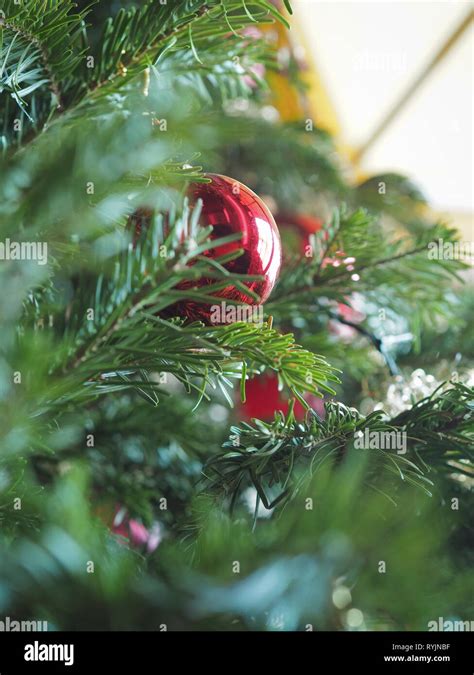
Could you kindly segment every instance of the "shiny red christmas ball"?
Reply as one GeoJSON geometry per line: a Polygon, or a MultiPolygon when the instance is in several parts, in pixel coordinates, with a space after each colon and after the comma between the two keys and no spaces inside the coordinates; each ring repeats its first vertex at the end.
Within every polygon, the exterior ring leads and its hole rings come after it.
{"type": "MultiPolygon", "coordinates": [[[[213,227],[211,238],[216,239],[238,233],[242,236],[235,241],[209,250],[204,254],[212,259],[242,249],[243,253],[237,258],[224,265],[232,273],[258,275],[263,279],[245,282],[245,285],[259,295],[259,302],[231,284],[214,294],[223,300],[237,301],[252,305],[264,303],[269,296],[278,277],[282,256],[280,236],[272,214],[260,197],[247,187],[238,181],[222,175],[206,174],[211,183],[193,183],[188,193],[192,208],[196,208],[198,200],[202,200],[200,219],[202,225],[213,227]]],[[[211,315],[211,306],[194,302],[179,303],[178,315],[184,315],[191,319],[200,319],[209,324],[211,315]]],[[[213,280],[202,279],[197,285],[202,286],[216,282],[213,280]]],[[[191,283],[186,282],[179,288],[184,288],[191,283]]]]}
{"type": "MultiPolygon", "coordinates": [[[[262,276],[257,280],[243,282],[247,287],[259,296],[259,301],[253,298],[231,284],[212,294],[221,299],[221,303],[226,301],[244,303],[250,306],[261,305],[269,296],[278,277],[282,258],[282,250],[279,232],[271,212],[260,197],[247,187],[238,181],[222,175],[206,174],[210,183],[192,183],[187,194],[192,209],[197,208],[199,199],[201,204],[199,223],[204,226],[212,226],[211,239],[217,239],[239,233],[241,237],[232,242],[208,250],[203,254],[210,258],[216,258],[243,249],[240,256],[224,265],[231,273],[262,276]]],[[[185,317],[191,320],[201,320],[207,323],[225,323],[231,320],[241,320],[231,318],[232,312],[213,311],[212,305],[191,301],[181,301],[163,311],[165,317],[178,316],[185,317]]],[[[150,226],[154,211],[148,207],[141,207],[129,216],[127,227],[132,231],[134,246],[142,232],[150,226]]],[[[214,284],[217,280],[204,278],[197,281],[189,280],[181,282],[176,288],[183,290],[214,284]]],[[[247,317],[242,320],[253,320],[247,317]]]]}

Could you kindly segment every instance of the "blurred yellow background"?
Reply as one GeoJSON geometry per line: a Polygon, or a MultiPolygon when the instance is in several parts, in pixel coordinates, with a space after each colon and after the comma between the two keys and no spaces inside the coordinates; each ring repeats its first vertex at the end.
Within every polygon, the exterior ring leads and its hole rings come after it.
{"type": "Polygon", "coordinates": [[[312,0],[293,0],[292,41],[297,43],[307,64],[306,78],[310,85],[309,98],[316,122],[335,134],[338,146],[351,161],[356,177],[394,171],[409,176],[421,187],[434,211],[458,227],[464,239],[473,241],[473,34],[472,3],[459,1],[365,2],[355,0],[348,2],[312,0]]]}

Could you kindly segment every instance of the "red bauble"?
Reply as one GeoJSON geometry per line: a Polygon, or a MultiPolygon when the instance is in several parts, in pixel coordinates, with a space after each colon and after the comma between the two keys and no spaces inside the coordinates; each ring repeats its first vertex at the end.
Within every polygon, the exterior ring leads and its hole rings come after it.
{"type": "MultiPolygon", "coordinates": [[[[246,382],[246,399],[245,403],[238,403],[239,413],[240,419],[249,420],[256,418],[268,421],[273,419],[275,412],[280,411],[287,415],[289,407],[288,400],[278,388],[278,377],[273,373],[267,373],[253,378],[246,382]]],[[[314,410],[324,417],[324,400],[312,394],[306,394],[305,399],[314,410]]],[[[306,413],[305,407],[297,400],[294,409],[294,414],[297,419],[303,419],[306,413]]]]}
{"type": "Polygon", "coordinates": [[[305,255],[306,248],[309,244],[309,236],[321,230],[323,226],[323,221],[316,217],[294,213],[279,213],[276,218],[278,226],[281,232],[285,253],[305,255]]]}
{"type": "MultiPolygon", "coordinates": [[[[211,239],[217,239],[238,233],[242,236],[235,241],[206,251],[204,255],[210,258],[214,258],[243,249],[242,255],[224,265],[230,272],[238,274],[259,275],[262,279],[243,283],[260,297],[258,301],[231,284],[212,294],[220,299],[220,303],[226,301],[244,303],[251,306],[263,304],[270,294],[278,277],[282,258],[281,242],[278,229],[270,211],[261,198],[240,182],[226,176],[214,174],[205,174],[212,182],[191,184],[188,193],[191,208],[196,208],[198,200],[202,201],[200,217],[200,224],[206,226],[212,225],[211,239]]],[[[208,324],[216,322],[216,313],[211,310],[212,305],[191,301],[182,301],[166,309],[162,314],[167,317],[180,316],[192,320],[201,320],[208,324]]],[[[134,245],[143,230],[150,226],[154,211],[146,206],[138,209],[129,217],[128,226],[133,233],[134,245]]],[[[176,288],[183,290],[214,284],[217,280],[204,278],[197,281],[182,281],[176,288]]],[[[221,321],[226,322],[226,314],[221,321]]]]}
{"type": "MultiPolygon", "coordinates": [[[[270,294],[277,279],[281,265],[282,253],[279,232],[271,212],[262,200],[252,191],[240,182],[225,176],[214,174],[205,174],[211,179],[211,183],[193,183],[187,193],[194,208],[198,200],[202,200],[200,223],[206,226],[211,225],[213,229],[211,238],[216,239],[240,232],[241,238],[233,242],[209,250],[204,254],[213,259],[243,248],[243,254],[224,266],[231,272],[239,274],[258,275],[263,279],[245,282],[245,285],[260,296],[258,302],[231,284],[214,294],[223,300],[236,301],[252,305],[264,303],[270,294]]],[[[211,311],[209,305],[192,302],[183,302],[176,313],[192,319],[200,319],[209,324],[211,311]]],[[[202,286],[215,283],[215,280],[202,279],[197,285],[202,286]]],[[[179,285],[181,289],[188,287],[190,282],[179,285]]]]}

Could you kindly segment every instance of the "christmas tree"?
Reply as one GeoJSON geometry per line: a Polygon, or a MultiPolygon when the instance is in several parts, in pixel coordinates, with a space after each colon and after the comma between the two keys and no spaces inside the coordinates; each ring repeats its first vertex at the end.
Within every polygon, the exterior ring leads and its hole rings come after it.
{"type": "Polygon", "coordinates": [[[473,394],[472,297],[463,282],[468,263],[457,256],[431,255],[436,246],[460,244],[454,227],[435,220],[417,186],[396,173],[353,181],[328,132],[318,126],[307,112],[301,62],[279,43],[291,30],[291,4],[254,0],[117,1],[0,0],[0,107],[2,115],[0,175],[0,410],[0,617],[47,622],[54,629],[239,630],[425,630],[440,617],[459,622],[472,619],[472,483],[473,394]],[[296,102],[293,114],[283,114],[281,104],[290,91],[296,102]]]}

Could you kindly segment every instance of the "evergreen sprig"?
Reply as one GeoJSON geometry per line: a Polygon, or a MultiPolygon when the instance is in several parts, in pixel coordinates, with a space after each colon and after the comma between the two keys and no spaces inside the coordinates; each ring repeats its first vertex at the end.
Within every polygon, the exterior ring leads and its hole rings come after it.
{"type": "Polygon", "coordinates": [[[424,228],[418,233],[404,236],[388,235],[377,217],[362,208],[352,212],[336,209],[330,223],[310,237],[307,256],[290,263],[283,272],[267,309],[279,318],[295,316],[309,316],[317,311],[328,312],[328,300],[344,302],[350,294],[356,292],[364,295],[379,308],[392,309],[414,324],[431,323],[440,315],[449,314],[450,304],[448,291],[453,279],[462,281],[460,274],[468,265],[459,259],[430,259],[429,244],[440,240],[453,243],[459,236],[454,229],[440,223],[424,228]]]}
{"type": "Polygon", "coordinates": [[[70,0],[33,0],[27,3],[19,3],[14,0],[5,0],[1,4],[0,25],[0,111],[4,120],[2,141],[5,148],[12,139],[18,146],[29,130],[38,131],[56,113],[63,110],[77,70],[83,58],[80,42],[85,12],[76,12],[76,4],[70,0]],[[17,118],[19,124],[13,125],[17,118]]]}
{"type": "Polygon", "coordinates": [[[183,326],[176,322],[168,322],[148,313],[139,313],[124,321],[120,326],[104,336],[99,345],[94,344],[89,351],[72,361],[73,373],[70,377],[66,372],[56,384],[51,384],[46,396],[47,406],[57,410],[68,405],[71,401],[82,402],[101,393],[133,388],[155,405],[159,403],[161,396],[167,393],[158,375],[171,374],[183,383],[190,394],[194,389],[199,395],[198,400],[209,397],[205,389],[220,387],[231,406],[233,401],[225,389],[232,386],[232,379],[245,379],[246,373],[254,373],[264,368],[275,371],[284,385],[305,405],[303,394],[309,392],[320,395],[322,391],[335,393],[328,383],[338,381],[334,371],[323,358],[297,346],[291,334],[282,335],[267,325],[262,326],[239,322],[225,326],[207,327],[199,323],[183,326]]]}
{"type": "Polygon", "coordinates": [[[117,94],[127,88],[142,73],[144,78],[141,87],[144,95],[148,95],[151,74],[164,79],[177,77],[183,85],[191,85],[208,100],[211,95],[219,94],[223,98],[239,95],[250,95],[251,91],[244,78],[254,60],[267,59],[268,50],[261,41],[252,41],[238,32],[247,26],[275,20],[286,21],[276,8],[266,0],[184,0],[180,2],[162,3],[150,0],[137,7],[122,8],[106,20],[101,35],[95,37],[86,20],[91,7],[78,11],[72,0],[32,0],[27,4],[6,0],[2,4],[0,18],[0,111],[4,120],[2,140],[4,149],[20,146],[47,126],[58,114],[75,108],[80,102],[117,94]],[[230,51],[223,56],[221,48],[225,36],[230,51]]]}
{"type": "Polygon", "coordinates": [[[250,485],[254,486],[263,505],[269,509],[298,491],[298,484],[307,474],[311,475],[327,462],[338,464],[342,462],[359,435],[367,431],[379,434],[402,431],[407,437],[407,456],[380,447],[356,451],[371,454],[370,472],[375,488],[382,469],[398,476],[403,480],[427,489],[432,482],[428,474],[432,471],[456,472],[458,466],[461,473],[472,475],[472,446],[474,430],[474,415],[472,407],[472,391],[463,385],[457,384],[450,388],[437,392],[391,420],[381,410],[365,416],[341,403],[326,402],[324,418],[313,411],[308,414],[303,422],[297,422],[291,409],[286,417],[281,413],[276,414],[272,423],[255,420],[254,425],[246,424],[232,428],[230,438],[225,444],[227,450],[210,459],[205,469],[211,488],[217,488],[232,498],[233,505],[241,489],[250,485]]]}
{"type": "Polygon", "coordinates": [[[116,78],[122,78],[122,84],[153,63],[157,69],[164,54],[180,53],[183,58],[186,54],[204,67],[200,51],[214,50],[224,36],[235,44],[235,36],[241,44],[243,39],[237,32],[249,24],[269,21],[272,15],[283,21],[282,15],[265,0],[256,0],[246,3],[241,0],[185,0],[179,3],[159,4],[153,1],[148,1],[138,8],[120,9],[115,17],[110,17],[98,42],[99,52],[95,60],[95,67],[90,74],[90,87],[95,88],[116,78]]]}

